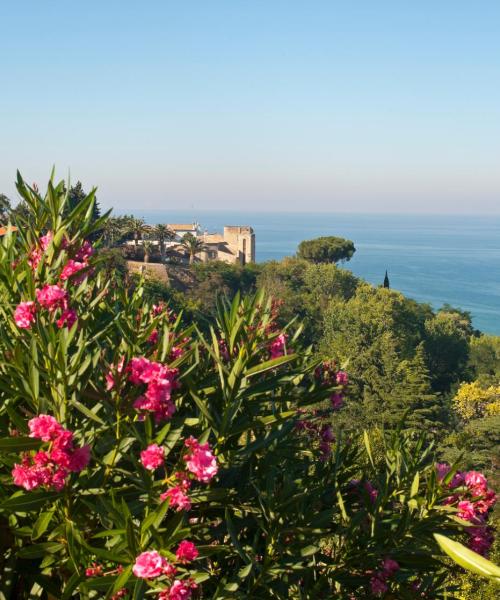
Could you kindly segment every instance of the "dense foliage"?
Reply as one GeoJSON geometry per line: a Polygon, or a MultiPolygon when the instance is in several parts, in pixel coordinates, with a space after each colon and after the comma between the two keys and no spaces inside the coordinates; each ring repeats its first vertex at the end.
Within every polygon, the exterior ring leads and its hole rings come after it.
{"type": "Polygon", "coordinates": [[[298,257],[315,263],[336,263],[350,260],[355,252],[355,248],[354,243],[350,240],[334,236],[325,236],[309,240],[305,240],[300,243],[297,253],[298,257]]]}
{"type": "MultiPolygon", "coordinates": [[[[44,197],[18,177],[18,188],[27,208],[26,217],[19,216],[19,230],[3,236],[0,247],[0,518],[2,551],[0,589],[5,599],[44,598],[264,598],[449,598],[454,588],[448,563],[437,546],[433,533],[445,533],[485,553],[492,537],[487,521],[495,498],[482,474],[435,464],[434,445],[423,436],[396,426],[392,432],[339,431],[342,415],[357,398],[355,378],[352,399],[347,373],[331,360],[326,361],[301,341],[304,332],[298,321],[284,322],[287,308],[262,292],[215,303],[210,317],[199,324],[151,298],[161,292],[109,269],[109,254],[87,240],[106,227],[106,217],[94,219],[94,191],[67,211],[68,195],[63,184],[50,183],[44,197]]],[[[412,358],[411,344],[420,340],[415,330],[400,349],[402,360],[413,361],[408,378],[428,418],[425,398],[433,395],[430,376],[418,379],[425,359],[422,344],[412,358]]],[[[364,287],[334,270],[329,285],[351,302],[364,287]]],[[[295,265],[310,282],[307,299],[318,303],[321,275],[299,260],[295,265]]],[[[396,326],[401,316],[400,300],[394,297],[389,312],[396,326]]]]}

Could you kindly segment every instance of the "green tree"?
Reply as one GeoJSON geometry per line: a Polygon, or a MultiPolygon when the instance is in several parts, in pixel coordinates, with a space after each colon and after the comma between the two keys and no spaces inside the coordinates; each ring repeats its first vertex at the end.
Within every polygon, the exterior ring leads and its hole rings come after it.
{"type": "Polygon", "coordinates": [[[356,250],[353,241],[334,236],[326,236],[310,240],[302,241],[299,245],[297,256],[314,263],[334,263],[347,261],[351,259],[356,250]]]}
{"type": "MultiPolygon", "coordinates": [[[[83,189],[82,183],[79,180],[74,186],[70,187],[68,194],[68,200],[65,209],[65,214],[69,214],[73,210],[81,203],[86,199],[87,195],[83,189]]],[[[92,218],[91,216],[92,223],[96,222],[101,216],[100,208],[96,199],[92,208],[92,218]]]]}
{"type": "Polygon", "coordinates": [[[401,369],[403,373],[403,380],[401,386],[401,401],[400,412],[407,412],[406,423],[407,427],[427,430],[435,428],[443,416],[441,403],[438,396],[432,391],[431,382],[423,342],[417,346],[414,357],[401,363],[401,369]]]}
{"type": "Polygon", "coordinates": [[[150,257],[153,250],[153,246],[152,242],[148,240],[144,240],[142,245],[144,252],[144,263],[149,263],[150,257]]]}
{"type": "Polygon", "coordinates": [[[500,381],[500,336],[484,335],[477,336],[471,336],[469,346],[469,367],[473,373],[473,377],[484,384],[492,385],[500,381]]]}
{"type": "Polygon", "coordinates": [[[202,240],[191,234],[187,233],[182,237],[181,245],[185,248],[189,255],[189,262],[191,266],[194,262],[195,256],[204,250],[205,246],[202,240]]]}
{"type": "Polygon", "coordinates": [[[168,241],[173,241],[176,236],[175,232],[168,228],[168,226],[163,224],[156,224],[152,229],[152,233],[155,238],[158,242],[160,251],[161,261],[164,262],[165,256],[165,243],[168,241]]]}
{"type": "Polygon", "coordinates": [[[469,340],[473,332],[469,314],[448,307],[444,307],[425,322],[425,350],[428,357],[430,373],[434,390],[442,392],[448,392],[453,384],[467,378],[467,367],[469,356],[469,340]]]}
{"type": "Polygon", "coordinates": [[[139,240],[143,240],[145,234],[149,233],[150,227],[145,223],[144,219],[132,217],[130,217],[125,224],[125,228],[128,233],[133,236],[135,250],[135,254],[137,255],[139,240]]]}

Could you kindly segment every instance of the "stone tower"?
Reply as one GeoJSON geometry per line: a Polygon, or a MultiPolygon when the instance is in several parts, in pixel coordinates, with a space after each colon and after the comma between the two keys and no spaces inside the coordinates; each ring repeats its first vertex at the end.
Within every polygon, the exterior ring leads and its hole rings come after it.
{"type": "Polygon", "coordinates": [[[224,226],[224,240],[233,251],[238,253],[239,262],[243,265],[251,262],[255,262],[255,235],[251,226],[224,226]]]}

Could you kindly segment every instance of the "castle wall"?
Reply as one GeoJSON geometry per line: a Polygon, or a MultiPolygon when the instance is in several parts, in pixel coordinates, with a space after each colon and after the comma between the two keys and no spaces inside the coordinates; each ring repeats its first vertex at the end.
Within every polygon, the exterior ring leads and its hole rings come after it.
{"type": "Polygon", "coordinates": [[[248,226],[224,226],[224,239],[231,248],[237,255],[237,261],[243,264],[251,262],[255,262],[255,235],[252,228],[248,226]]]}

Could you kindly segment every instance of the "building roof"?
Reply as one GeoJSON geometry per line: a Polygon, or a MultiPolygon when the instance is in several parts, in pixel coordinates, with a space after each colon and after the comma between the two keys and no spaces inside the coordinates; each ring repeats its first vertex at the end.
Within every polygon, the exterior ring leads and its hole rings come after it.
{"type": "Polygon", "coordinates": [[[185,231],[183,230],[192,231],[190,230],[195,231],[198,229],[198,225],[196,223],[192,223],[190,224],[167,224],[168,228],[174,231],[185,231]]]}
{"type": "Polygon", "coordinates": [[[219,234],[215,233],[216,234],[204,234],[203,239],[204,243],[211,244],[220,243],[224,243],[225,241],[223,236],[219,234]]]}

